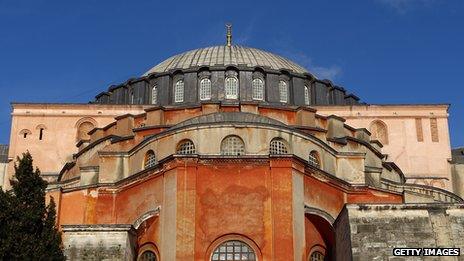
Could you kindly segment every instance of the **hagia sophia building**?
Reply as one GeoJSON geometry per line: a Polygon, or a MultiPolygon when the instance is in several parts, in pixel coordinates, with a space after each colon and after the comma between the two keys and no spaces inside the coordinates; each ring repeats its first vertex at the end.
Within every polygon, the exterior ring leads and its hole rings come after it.
{"type": "Polygon", "coordinates": [[[69,260],[312,260],[389,260],[395,247],[457,247],[464,255],[464,149],[451,150],[448,122],[448,104],[399,104],[379,105],[362,102],[357,96],[328,80],[319,79],[301,66],[281,56],[261,50],[232,44],[231,29],[228,25],[226,44],[188,51],[168,58],[139,77],[111,87],[95,96],[95,101],[85,104],[63,103],[12,103],[11,137],[8,147],[0,146],[0,184],[7,190],[14,175],[14,159],[26,151],[30,152],[43,178],[49,182],[48,193],[57,202],[57,224],[62,233],[65,253],[69,260]]]}

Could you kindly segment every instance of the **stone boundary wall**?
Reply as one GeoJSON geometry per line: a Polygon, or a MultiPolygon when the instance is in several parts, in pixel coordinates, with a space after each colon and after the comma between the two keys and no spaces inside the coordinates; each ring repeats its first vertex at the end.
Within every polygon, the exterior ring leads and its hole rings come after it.
{"type": "Polygon", "coordinates": [[[361,204],[348,204],[342,211],[334,224],[337,237],[336,248],[336,260],[464,260],[464,204],[361,204]],[[393,257],[393,251],[394,247],[460,247],[461,257],[449,257],[440,259],[439,257],[415,257],[393,257]]]}
{"type": "Polygon", "coordinates": [[[62,225],[64,251],[67,259],[68,260],[135,260],[136,255],[135,250],[135,233],[131,225],[62,225]]]}

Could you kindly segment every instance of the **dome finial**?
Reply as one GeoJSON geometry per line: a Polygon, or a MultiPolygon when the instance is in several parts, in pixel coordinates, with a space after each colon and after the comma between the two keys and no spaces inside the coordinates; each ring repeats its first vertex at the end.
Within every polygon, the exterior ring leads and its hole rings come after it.
{"type": "Polygon", "coordinates": [[[230,47],[232,43],[232,25],[229,23],[227,23],[226,26],[227,31],[226,36],[226,46],[230,47]]]}

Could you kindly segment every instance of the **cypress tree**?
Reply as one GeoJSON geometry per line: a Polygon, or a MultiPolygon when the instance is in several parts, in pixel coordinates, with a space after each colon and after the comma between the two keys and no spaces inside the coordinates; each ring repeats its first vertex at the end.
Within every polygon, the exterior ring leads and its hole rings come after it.
{"type": "Polygon", "coordinates": [[[45,198],[47,183],[40,176],[40,172],[37,168],[34,172],[32,156],[27,152],[22,154],[22,158],[18,157],[15,166],[15,179],[11,180],[12,189],[6,192],[0,189],[0,260],[65,260],[62,248],[61,236],[56,226],[56,205],[52,197],[48,207],[46,204],[45,198]]]}

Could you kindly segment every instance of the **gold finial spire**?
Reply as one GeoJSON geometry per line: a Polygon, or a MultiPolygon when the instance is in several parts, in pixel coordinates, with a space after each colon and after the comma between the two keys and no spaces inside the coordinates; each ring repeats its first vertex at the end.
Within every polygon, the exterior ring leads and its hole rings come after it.
{"type": "Polygon", "coordinates": [[[230,47],[232,43],[232,25],[228,23],[229,24],[226,24],[227,33],[226,34],[226,46],[230,47]]]}

